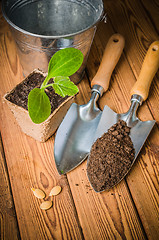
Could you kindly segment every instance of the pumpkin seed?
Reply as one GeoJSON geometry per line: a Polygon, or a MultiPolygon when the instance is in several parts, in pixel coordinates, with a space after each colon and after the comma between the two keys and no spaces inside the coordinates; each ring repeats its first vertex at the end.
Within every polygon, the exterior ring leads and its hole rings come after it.
{"type": "Polygon", "coordinates": [[[53,188],[52,189],[49,195],[49,196],[53,196],[58,195],[61,191],[62,190],[61,186],[56,186],[53,188]]]}
{"type": "Polygon", "coordinates": [[[45,197],[45,193],[40,189],[31,188],[31,189],[33,192],[33,193],[35,196],[36,197],[40,199],[46,198],[45,197]]]}
{"type": "Polygon", "coordinates": [[[51,208],[52,207],[52,203],[54,202],[51,201],[45,201],[41,203],[40,208],[43,210],[47,210],[51,208]]]}

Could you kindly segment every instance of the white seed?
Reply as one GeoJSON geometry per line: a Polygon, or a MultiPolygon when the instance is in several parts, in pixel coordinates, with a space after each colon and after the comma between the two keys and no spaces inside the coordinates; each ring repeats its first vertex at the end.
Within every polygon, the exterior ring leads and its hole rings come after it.
{"type": "Polygon", "coordinates": [[[30,189],[34,192],[33,193],[35,196],[36,197],[40,199],[46,198],[45,197],[45,193],[40,189],[36,189],[32,188],[30,189]]]}
{"type": "Polygon", "coordinates": [[[58,195],[61,191],[62,190],[61,186],[56,186],[53,188],[52,189],[49,195],[49,196],[53,196],[58,195]]]}
{"type": "Polygon", "coordinates": [[[43,210],[47,210],[51,208],[52,206],[52,201],[45,201],[41,203],[40,208],[43,210]]]}

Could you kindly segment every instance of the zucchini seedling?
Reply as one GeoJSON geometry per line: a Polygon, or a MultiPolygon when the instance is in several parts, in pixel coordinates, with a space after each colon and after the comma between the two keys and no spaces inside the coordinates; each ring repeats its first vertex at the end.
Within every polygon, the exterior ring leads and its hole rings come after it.
{"type": "Polygon", "coordinates": [[[31,90],[28,96],[28,109],[29,115],[32,121],[37,124],[44,122],[50,115],[51,113],[51,106],[49,98],[46,93],[45,90],[46,88],[51,86],[57,94],[63,97],[68,96],[72,96],[78,93],[78,87],[71,81],[69,77],[75,73],[80,67],[82,65],[83,59],[83,55],[81,51],[77,49],[73,48],[66,48],[60,50],[54,54],[50,60],[48,68],[48,74],[45,79],[40,88],[35,88],[31,90]],[[53,77],[53,82],[49,84],[49,80],[53,77]]]}

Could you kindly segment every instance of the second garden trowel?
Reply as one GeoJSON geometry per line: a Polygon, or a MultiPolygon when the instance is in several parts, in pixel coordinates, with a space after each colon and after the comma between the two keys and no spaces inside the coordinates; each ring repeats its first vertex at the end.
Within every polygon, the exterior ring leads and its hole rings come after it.
{"type": "MultiPolygon", "coordinates": [[[[142,102],[146,100],[148,96],[150,86],[154,76],[158,69],[159,65],[159,41],[154,41],[150,46],[148,50],[142,66],[140,74],[137,81],[133,87],[131,91],[131,105],[129,109],[126,113],[118,114],[111,109],[107,106],[105,106],[98,126],[96,132],[94,139],[94,142],[110,129],[111,126],[115,124],[120,120],[124,120],[130,128],[130,135],[135,151],[135,156],[130,167],[131,168],[142,147],[151,131],[155,123],[155,120],[146,121],[142,121],[137,118],[136,113],[138,108],[142,103],[142,102]]],[[[125,174],[119,178],[115,185],[119,183],[126,175],[130,170],[129,168],[125,174]]],[[[104,185],[103,189],[108,189],[110,188],[104,185]]],[[[90,158],[88,158],[88,165],[90,161],[90,158]]],[[[90,179],[88,173],[88,177],[90,181],[90,179]]],[[[97,190],[94,188],[95,192],[97,190]]]]}
{"type": "Polygon", "coordinates": [[[123,37],[119,34],[115,34],[111,36],[108,42],[104,52],[103,58],[97,73],[93,79],[91,83],[92,90],[92,94],[90,100],[87,104],[83,105],[78,105],[75,103],[72,104],[65,117],[58,129],[56,134],[54,148],[54,154],[56,166],[58,171],[60,175],[68,172],[78,166],[88,156],[94,137],[94,135],[100,119],[102,111],[98,108],[97,104],[97,100],[102,96],[103,92],[107,91],[112,73],[122,53],[124,47],[125,41],[123,37]]]}

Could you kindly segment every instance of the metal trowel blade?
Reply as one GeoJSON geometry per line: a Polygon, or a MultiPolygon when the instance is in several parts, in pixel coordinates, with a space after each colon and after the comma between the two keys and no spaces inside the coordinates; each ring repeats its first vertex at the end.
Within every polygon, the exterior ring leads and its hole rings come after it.
{"type": "MultiPolygon", "coordinates": [[[[98,126],[96,131],[95,136],[93,143],[105,133],[115,124],[120,120],[118,119],[125,121],[130,128],[130,137],[133,143],[133,144],[135,151],[135,156],[131,164],[131,166],[127,171],[119,180],[114,186],[121,182],[130,170],[134,163],[140,151],[143,146],[153,127],[156,121],[155,120],[147,121],[144,122],[139,120],[136,116],[131,114],[131,107],[127,113],[119,114],[116,113],[111,109],[107,106],[105,106],[102,115],[98,126]]],[[[88,161],[87,164],[88,164],[90,160],[88,157],[88,161]]],[[[108,187],[107,190],[109,190],[108,187]]],[[[100,191],[101,192],[105,190],[100,191]]]]}
{"type": "Polygon", "coordinates": [[[55,139],[54,150],[55,161],[57,169],[60,174],[64,174],[70,171],[76,167],[82,162],[83,162],[88,155],[93,141],[95,132],[99,122],[101,115],[101,110],[96,108],[93,116],[92,111],[90,114],[90,109],[89,103],[85,105],[78,105],[75,103],[73,103],[67,113],[63,121],[57,131],[55,139]]]}

